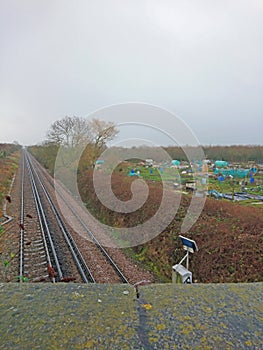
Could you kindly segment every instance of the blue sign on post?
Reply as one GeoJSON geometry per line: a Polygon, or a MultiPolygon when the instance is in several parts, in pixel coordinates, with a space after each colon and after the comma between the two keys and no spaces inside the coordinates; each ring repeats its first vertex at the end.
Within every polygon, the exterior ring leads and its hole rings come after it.
{"type": "Polygon", "coordinates": [[[197,245],[195,241],[185,237],[181,235],[179,236],[183,245],[183,248],[188,251],[192,253],[196,252],[197,250],[198,252],[198,248],[197,245]]]}

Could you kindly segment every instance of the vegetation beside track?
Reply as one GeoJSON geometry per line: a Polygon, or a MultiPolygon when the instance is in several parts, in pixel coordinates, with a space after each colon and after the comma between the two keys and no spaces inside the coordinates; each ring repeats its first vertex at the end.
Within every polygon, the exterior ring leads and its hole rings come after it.
{"type": "MultiPolygon", "coordinates": [[[[262,209],[243,206],[235,203],[207,198],[203,211],[195,224],[186,235],[197,242],[199,251],[190,258],[190,269],[193,273],[194,279],[201,283],[216,282],[257,282],[263,280],[263,222],[262,209]]],[[[143,245],[127,249],[127,253],[139,263],[147,267],[156,274],[158,281],[171,281],[172,266],[180,261],[184,254],[181,243],[178,237],[182,223],[190,203],[191,195],[182,195],[179,208],[172,222],[160,235],[143,245]]],[[[152,217],[158,208],[162,194],[162,188],[160,183],[149,183],[149,198],[141,209],[129,214],[123,214],[112,212],[101,204],[93,190],[91,171],[80,179],[79,186],[82,190],[83,200],[87,205],[88,209],[103,222],[116,227],[128,227],[137,225],[152,217]]],[[[130,186],[133,180],[129,178],[124,179],[119,175],[112,175],[112,190],[118,198],[124,200],[130,199],[130,186]]]]}
{"type": "MultiPolygon", "coordinates": [[[[250,207],[224,200],[218,200],[207,198],[203,211],[196,223],[186,235],[196,240],[200,250],[190,258],[190,269],[193,273],[193,278],[199,282],[252,282],[263,281],[263,225],[262,206],[250,207]]],[[[184,254],[181,243],[178,237],[183,219],[189,206],[192,194],[182,195],[180,206],[173,221],[159,236],[145,244],[127,250],[127,254],[131,256],[140,264],[147,267],[156,274],[158,281],[171,281],[172,266],[180,261],[184,254]]],[[[93,172],[82,164],[82,169],[79,173],[79,187],[82,197],[88,208],[101,222],[117,227],[128,227],[137,225],[152,217],[158,209],[162,196],[162,185],[159,174],[149,175],[149,168],[145,173],[149,189],[149,195],[148,199],[141,209],[129,214],[125,214],[113,212],[102,205],[94,192],[92,178],[93,172]]],[[[131,196],[131,184],[134,179],[127,176],[127,169],[121,165],[112,176],[112,189],[115,195],[121,200],[129,200],[131,196]]],[[[245,155],[249,160],[252,156],[253,147],[248,147],[245,155]]],[[[230,184],[226,183],[220,186],[230,186],[224,190],[231,190],[230,184]]],[[[262,152],[262,147],[258,146],[254,150],[262,152]]],[[[239,150],[237,146],[235,150],[237,155],[239,150]]],[[[235,158],[233,153],[231,158],[235,158]]]]}
{"type": "Polygon", "coordinates": [[[18,166],[19,161],[21,153],[20,152],[21,146],[20,146],[16,144],[0,144],[0,217],[2,217],[3,213],[3,201],[9,190],[13,175],[14,175],[18,166]]]}

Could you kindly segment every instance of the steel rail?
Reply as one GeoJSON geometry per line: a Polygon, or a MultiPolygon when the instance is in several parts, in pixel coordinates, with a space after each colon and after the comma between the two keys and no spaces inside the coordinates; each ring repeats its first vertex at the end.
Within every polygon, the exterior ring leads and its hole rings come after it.
{"type": "Polygon", "coordinates": [[[23,254],[24,234],[24,228],[23,230],[24,224],[24,189],[25,169],[25,158],[24,153],[23,151],[22,158],[22,167],[21,186],[21,200],[20,219],[20,262],[19,273],[20,279],[19,277],[19,282],[22,282],[22,278],[24,270],[23,267],[23,254]]]}

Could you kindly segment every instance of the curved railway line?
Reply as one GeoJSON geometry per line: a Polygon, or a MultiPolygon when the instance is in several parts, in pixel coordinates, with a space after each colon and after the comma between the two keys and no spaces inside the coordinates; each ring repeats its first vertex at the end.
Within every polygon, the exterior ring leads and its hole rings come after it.
{"type": "Polygon", "coordinates": [[[24,279],[28,279],[32,282],[46,282],[72,281],[88,283],[129,283],[121,269],[101,244],[86,224],[73,206],[68,203],[68,198],[64,198],[61,191],[59,195],[72,214],[85,231],[89,237],[89,240],[85,240],[85,245],[76,243],[75,239],[80,239],[75,232],[74,238],[70,228],[68,227],[58,209],[54,194],[54,187],[52,179],[26,150],[24,150],[22,161],[21,202],[20,239],[20,265],[19,270],[20,282],[24,279]],[[81,249],[85,251],[85,259],[82,254],[81,249]]]}

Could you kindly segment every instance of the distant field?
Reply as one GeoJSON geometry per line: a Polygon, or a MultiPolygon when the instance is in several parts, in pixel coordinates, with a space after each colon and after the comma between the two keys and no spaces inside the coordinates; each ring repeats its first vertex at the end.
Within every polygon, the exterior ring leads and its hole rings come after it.
{"type": "MultiPolygon", "coordinates": [[[[175,168],[162,166],[158,167],[148,167],[140,165],[134,164],[125,165],[121,164],[116,170],[115,173],[120,173],[125,176],[134,176],[149,181],[159,182],[164,181],[173,184],[185,185],[188,182],[194,181],[193,173],[189,172],[189,173],[184,169],[175,168]]],[[[263,196],[263,173],[255,174],[254,177],[255,181],[252,185],[249,180],[249,177],[244,179],[238,178],[230,179],[232,178],[227,178],[223,181],[219,181],[217,178],[213,178],[213,173],[211,170],[208,172],[210,176],[207,180],[207,190],[215,190],[223,194],[227,194],[231,195],[236,192],[247,192],[248,194],[257,195],[263,196]],[[243,180],[244,185],[240,184],[243,180]]],[[[255,199],[249,199],[247,200],[242,200],[242,205],[249,205],[252,203],[261,202],[255,199]]]]}
{"type": "MultiPolygon", "coordinates": [[[[153,181],[169,181],[174,182],[179,181],[180,177],[180,173],[179,173],[178,169],[174,168],[161,167],[159,168],[140,166],[142,165],[136,165],[134,166],[130,165],[126,167],[123,168],[123,163],[121,166],[123,175],[132,176],[131,171],[134,171],[136,175],[134,176],[138,176],[146,180],[153,181]]],[[[118,172],[118,169],[115,171],[118,172]]]]}

